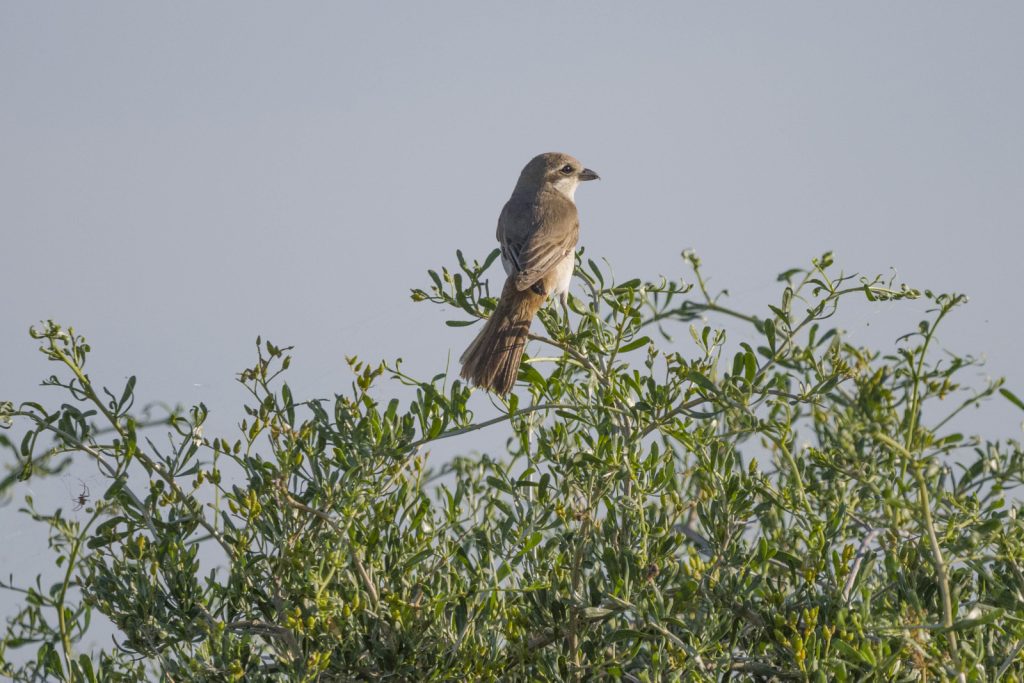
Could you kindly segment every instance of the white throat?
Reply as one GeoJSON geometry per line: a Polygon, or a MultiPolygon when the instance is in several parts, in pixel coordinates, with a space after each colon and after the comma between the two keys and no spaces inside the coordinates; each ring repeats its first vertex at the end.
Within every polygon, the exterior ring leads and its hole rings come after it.
{"type": "Polygon", "coordinates": [[[569,199],[569,200],[574,202],[574,194],[579,184],[579,180],[574,176],[569,177],[559,177],[553,184],[554,188],[569,199]]]}

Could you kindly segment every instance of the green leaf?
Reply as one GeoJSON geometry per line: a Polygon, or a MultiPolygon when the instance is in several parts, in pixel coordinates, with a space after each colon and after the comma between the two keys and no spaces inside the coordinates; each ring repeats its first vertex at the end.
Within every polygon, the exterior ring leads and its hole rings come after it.
{"type": "Polygon", "coordinates": [[[543,390],[546,385],[546,380],[540,372],[529,363],[523,363],[520,367],[520,374],[525,381],[531,385],[541,390],[543,390]]]}
{"type": "Polygon", "coordinates": [[[779,549],[775,549],[775,557],[780,560],[789,567],[794,570],[800,570],[803,566],[803,560],[795,555],[786,551],[779,549]]]}
{"type": "Polygon", "coordinates": [[[757,372],[758,366],[755,355],[752,350],[748,346],[744,354],[745,373],[745,377],[748,382],[753,382],[757,372]]]}
{"type": "Polygon", "coordinates": [[[588,259],[588,264],[595,277],[603,288],[605,284],[603,276],[600,270],[597,265],[592,259],[588,259]]]}
{"type": "Polygon", "coordinates": [[[436,271],[432,270],[428,270],[428,274],[434,283],[435,287],[442,292],[444,289],[441,277],[440,277],[436,271]]]}
{"type": "Polygon", "coordinates": [[[530,535],[524,545],[523,549],[523,553],[527,552],[531,550],[535,547],[543,540],[543,535],[538,531],[530,535]]]}
{"type": "Polygon", "coordinates": [[[792,268],[781,273],[777,277],[777,282],[789,282],[793,276],[799,273],[806,272],[802,269],[798,268],[792,268]]]}
{"type": "Polygon", "coordinates": [[[281,390],[282,399],[284,403],[285,412],[289,425],[295,425],[295,416],[294,401],[291,390],[287,383],[283,383],[281,390]]]}
{"type": "Polygon", "coordinates": [[[427,559],[434,555],[434,550],[430,547],[419,552],[410,558],[405,562],[405,566],[411,569],[418,567],[427,559]]]}
{"type": "Polygon", "coordinates": [[[61,680],[65,679],[61,657],[55,648],[50,643],[46,643],[39,649],[38,659],[47,673],[61,680]]]}
{"type": "Polygon", "coordinates": [[[456,607],[454,615],[454,621],[457,633],[461,635],[464,633],[468,622],[467,617],[467,604],[465,599],[461,599],[456,607]]]}
{"type": "Polygon", "coordinates": [[[857,662],[868,665],[872,667],[875,665],[875,659],[867,648],[867,644],[863,644],[860,651],[839,638],[831,640],[833,645],[838,651],[857,662]]]}
{"type": "Polygon", "coordinates": [[[650,343],[650,338],[646,336],[643,336],[623,346],[619,350],[622,354],[639,348],[645,346],[650,343]]]}
{"type": "Polygon", "coordinates": [[[86,544],[88,548],[93,550],[107,546],[111,544],[122,540],[130,535],[130,531],[121,531],[121,532],[100,536],[94,536],[89,539],[86,544]]]}
{"type": "Polygon", "coordinates": [[[113,531],[120,524],[127,522],[126,518],[122,516],[115,516],[104,521],[95,528],[94,535],[105,535],[113,531]]]}
{"type": "Polygon", "coordinates": [[[103,499],[109,501],[113,500],[116,495],[121,491],[127,482],[127,476],[123,475],[119,477],[111,484],[103,495],[103,499]]]}
{"type": "Polygon", "coordinates": [[[450,327],[462,327],[472,325],[479,321],[476,320],[448,320],[444,323],[450,327]]]}
{"type": "Polygon", "coordinates": [[[511,494],[512,490],[508,483],[497,477],[489,474],[486,478],[486,482],[491,486],[505,493],[511,494]]]}
{"type": "Polygon", "coordinates": [[[697,385],[709,392],[716,394],[718,393],[718,388],[711,380],[701,373],[692,369],[687,372],[687,379],[697,385]]]}
{"type": "Polygon", "coordinates": [[[609,636],[609,642],[616,643],[625,641],[644,640],[649,638],[649,636],[643,632],[635,629],[624,628],[622,629],[618,629],[609,636]]]}
{"type": "Polygon", "coordinates": [[[617,613],[620,610],[601,607],[588,607],[583,610],[584,617],[591,620],[602,619],[610,615],[617,613]]]}
{"type": "Polygon", "coordinates": [[[121,397],[116,406],[116,412],[120,413],[132,397],[133,391],[136,384],[136,377],[133,375],[127,380],[126,385],[121,397]]]}
{"type": "Polygon", "coordinates": [[[774,322],[770,319],[766,319],[763,324],[764,328],[764,331],[769,347],[774,355],[776,348],[776,330],[774,322]]]}
{"type": "Polygon", "coordinates": [[[942,629],[946,630],[961,631],[990,624],[1000,619],[1006,614],[1006,610],[1001,608],[988,609],[982,616],[976,618],[960,620],[954,623],[950,629],[942,629]]]}
{"type": "Polygon", "coordinates": [[[485,272],[489,267],[501,254],[501,250],[497,248],[492,250],[483,263],[480,270],[485,272]]]}
{"type": "Polygon", "coordinates": [[[744,365],[744,352],[737,352],[734,356],[732,368],[732,375],[738,377],[742,374],[744,365]]]}
{"type": "Polygon", "coordinates": [[[812,394],[826,394],[834,388],[838,383],[840,379],[839,375],[828,378],[813,389],[812,394]]]}
{"type": "Polygon", "coordinates": [[[88,683],[96,683],[96,676],[93,667],[92,661],[89,655],[85,654],[81,654],[78,659],[77,663],[79,671],[88,683]]]}
{"type": "Polygon", "coordinates": [[[1005,388],[1001,388],[999,391],[1001,395],[1016,406],[1022,410],[1024,410],[1024,402],[1013,393],[1009,390],[1005,388]]]}

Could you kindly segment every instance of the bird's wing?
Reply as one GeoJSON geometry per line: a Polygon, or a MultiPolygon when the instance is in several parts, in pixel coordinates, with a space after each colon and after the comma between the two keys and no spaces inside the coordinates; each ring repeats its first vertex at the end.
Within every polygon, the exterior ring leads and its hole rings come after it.
{"type": "Polygon", "coordinates": [[[506,205],[499,219],[497,234],[504,260],[512,264],[514,270],[511,274],[518,290],[522,291],[531,287],[572,251],[578,240],[579,230],[578,215],[574,203],[559,195],[551,195],[540,201],[527,203],[510,201],[506,205]]]}

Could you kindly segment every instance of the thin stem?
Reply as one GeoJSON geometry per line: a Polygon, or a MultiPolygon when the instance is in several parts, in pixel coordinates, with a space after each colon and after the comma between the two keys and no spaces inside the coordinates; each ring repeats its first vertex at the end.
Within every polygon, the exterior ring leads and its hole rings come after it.
{"type": "Polygon", "coordinates": [[[924,336],[924,341],[920,350],[916,367],[911,366],[913,384],[911,401],[908,407],[909,413],[907,421],[907,432],[905,441],[907,451],[914,451],[914,438],[918,420],[920,396],[920,380],[925,359],[936,328],[951,308],[942,306],[934,322],[930,325],[924,336]]]}
{"type": "Polygon", "coordinates": [[[600,370],[585,356],[574,349],[570,345],[565,344],[544,336],[530,333],[528,339],[541,342],[557,348],[561,350],[576,360],[585,367],[589,369],[596,374],[600,375],[600,370]]]}
{"type": "Polygon", "coordinates": [[[782,439],[777,439],[769,435],[769,437],[781,451],[792,472],[793,476],[802,506],[809,515],[812,511],[806,496],[805,489],[796,461],[788,448],[782,439]]]}
{"type": "Polygon", "coordinates": [[[546,403],[527,407],[517,411],[508,413],[486,421],[447,431],[433,437],[426,437],[410,443],[405,447],[405,451],[413,451],[428,443],[472,432],[507,421],[519,416],[542,410],[557,409],[571,409],[579,407],[572,404],[546,403]]]}
{"type": "Polygon", "coordinates": [[[700,312],[712,312],[726,315],[756,325],[761,321],[755,316],[750,316],[712,302],[706,303],[696,303],[687,301],[677,307],[656,313],[641,323],[638,329],[642,329],[649,325],[655,324],[665,319],[682,318],[686,321],[697,317],[700,312]],[[692,309],[692,318],[690,315],[692,309]]]}
{"type": "Polygon", "coordinates": [[[701,404],[709,401],[711,399],[704,397],[698,397],[682,404],[665,413],[660,419],[648,425],[640,434],[640,438],[646,437],[652,432],[668,423],[671,419],[684,412],[701,404]]]}
{"type": "Polygon", "coordinates": [[[56,600],[55,606],[58,614],[58,621],[66,669],[70,678],[71,672],[71,664],[73,657],[70,635],[66,621],[64,604],[67,591],[71,583],[72,574],[75,568],[82,541],[92,524],[100,514],[97,510],[86,525],[74,539],[68,558],[67,567],[62,585],[56,600]]]}
{"type": "MultiPolygon", "coordinates": [[[[288,491],[282,488],[282,497],[290,506],[313,515],[328,524],[341,538],[345,537],[344,531],[327,513],[307,505],[292,497],[288,491]]],[[[353,565],[371,600],[371,604],[376,609],[379,603],[379,597],[377,589],[370,577],[369,573],[354,547],[351,553],[353,565]]]]}
{"type": "Polygon", "coordinates": [[[936,572],[938,576],[943,606],[943,624],[948,630],[948,637],[951,655],[958,669],[960,668],[956,633],[952,630],[953,624],[953,618],[951,594],[947,569],[938,540],[931,512],[927,486],[920,463],[914,463],[913,472],[918,485],[919,503],[924,518],[933,556],[936,572]]]}
{"type": "Polygon", "coordinates": [[[922,463],[915,458],[908,449],[892,438],[884,434],[876,433],[875,438],[904,455],[910,461],[918,489],[918,502],[931,548],[935,570],[942,600],[943,618],[943,625],[946,630],[950,649],[950,654],[958,670],[962,667],[958,652],[956,633],[953,629],[953,609],[947,567],[942,554],[932,515],[927,485],[922,470],[922,463]]]}

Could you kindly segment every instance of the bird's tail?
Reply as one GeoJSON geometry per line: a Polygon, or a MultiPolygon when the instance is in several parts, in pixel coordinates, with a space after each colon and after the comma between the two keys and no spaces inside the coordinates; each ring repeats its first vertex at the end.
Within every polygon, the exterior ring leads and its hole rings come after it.
{"type": "Polygon", "coordinates": [[[531,288],[521,292],[514,286],[513,279],[508,277],[496,308],[478,335],[461,356],[462,369],[460,375],[472,384],[499,394],[509,394],[516,379],[532,320],[546,300],[546,296],[531,288]]]}

